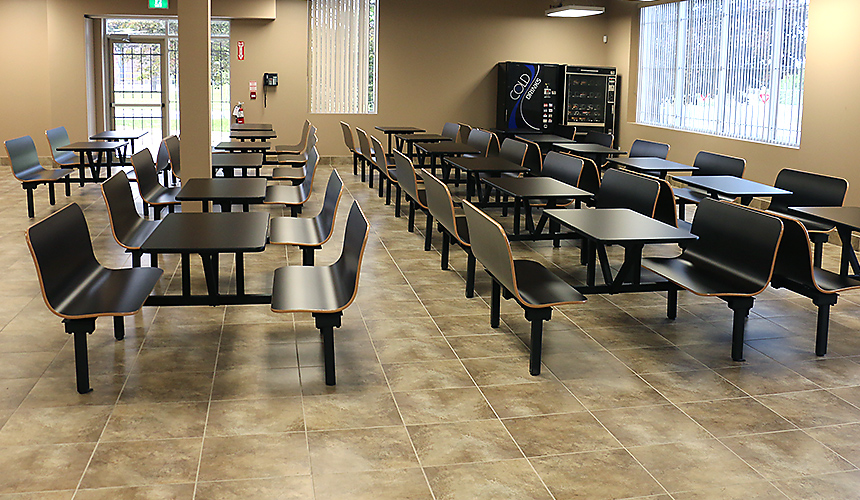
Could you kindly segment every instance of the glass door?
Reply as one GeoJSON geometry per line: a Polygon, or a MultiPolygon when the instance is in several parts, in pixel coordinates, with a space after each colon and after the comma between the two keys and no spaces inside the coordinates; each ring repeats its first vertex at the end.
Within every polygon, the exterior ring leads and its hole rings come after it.
{"type": "Polygon", "coordinates": [[[149,132],[135,143],[135,149],[140,150],[147,147],[155,154],[162,138],[168,134],[167,99],[167,53],[164,40],[156,40],[134,37],[110,37],[110,55],[109,128],[115,130],[131,130],[149,132]]]}

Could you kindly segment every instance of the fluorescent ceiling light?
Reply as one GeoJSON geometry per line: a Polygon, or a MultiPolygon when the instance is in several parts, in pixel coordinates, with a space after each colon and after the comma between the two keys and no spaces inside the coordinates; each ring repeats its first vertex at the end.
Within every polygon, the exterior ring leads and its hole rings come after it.
{"type": "Polygon", "coordinates": [[[550,17],[582,17],[602,14],[605,10],[604,7],[573,5],[564,5],[546,10],[546,15],[550,17]]]}

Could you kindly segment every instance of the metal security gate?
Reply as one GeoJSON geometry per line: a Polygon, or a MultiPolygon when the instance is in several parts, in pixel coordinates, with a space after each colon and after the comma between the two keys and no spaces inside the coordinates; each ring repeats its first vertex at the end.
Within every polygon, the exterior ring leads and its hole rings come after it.
{"type": "Polygon", "coordinates": [[[148,40],[144,38],[128,37],[111,37],[110,42],[109,123],[108,128],[115,130],[139,130],[148,132],[135,146],[137,150],[149,147],[154,155],[162,138],[168,135],[167,103],[168,99],[167,84],[167,52],[164,40],[148,40]]]}

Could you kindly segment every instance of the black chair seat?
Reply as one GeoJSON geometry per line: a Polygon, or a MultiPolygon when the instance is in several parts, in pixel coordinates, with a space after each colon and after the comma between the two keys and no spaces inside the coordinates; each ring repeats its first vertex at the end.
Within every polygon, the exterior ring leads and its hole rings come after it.
{"type": "Polygon", "coordinates": [[[270,185],[266,187],[266,195],[263,203],[270,204],[301,205],[308,199],[309,195],[303,185],[296,186],[280,185],[270,185]]]}
{"type": "Polygon", "coordinates": [[[305,165],[307,162],[307,153],[290,154],[292,153],[278,153],[274,155],[274,159],[277,164],[286,165],[292,165],[296,166],[301,165],[305,165]]]}
{"type": "Polygon", "coordinates": [[[565,304],[586,301],[585,297],[563,280],[539,263],[528,260],[514,260],[514,267],[518,289],[523,302],[521,305],[525,307],[543,308],[561,304],[565,304]]]}
{"type": "Polygon", "coordinates": [[[156,186],[156,187],[141,197],[150,205],[177,205],[181,203],[175,198],[181,189],[181,187],[173,187],[169,188],[161,186],[156,186]]]}
{"type": "Polygon", "coordinates": [[[843,276],[837,273],[814,267],[813,271],[816,284],[824,291],[834,293],[844,291],[851,289],[860,288],[860,280],[851,277],[843,276]]]}
{"type": "Polygon", "coordinates": [[[54,182],[62,179],[69,175],[73,170],[65,168],[49,169],[45,169],[40,166],[34,166],[21,172],[16,173],[16,177],[23,183],[37,183],[54,182]]]}
{"type": "Polygon", "coordinates": [[[307,171],[305,167],[275,167],[271,176],[272,180],[279,180],[300,181],[305,178],[307,171]]]}
{"type": "Polygon", "coordinates": [[[834,224],[799,216],[793,213],[789,213],[773,210],[767,210],[767,212],[779,215],[787,215],[801,222],[809,232],[827,232],[831,231],[835,228],[834,224]]]}
{"type": "Polygon", "coordinates": [[[30,136],[25,136],[5,141],[4,144],[9,157],[13,175],[22,183],[22,187],[26,190],[28,216],[31,218],[35,216],[34,209],[33,193],[38,185],[43,184],[49,185],[49,200],[51,205],[55,204],[54,183],[61,181],[65,184],[65,195],[70,195],[69,173],[73,172],[69,169],[46,169],[41,166],[35,144],[30,136]]]}
{"type": "Polygon", "coordinates": [[[727,295],[748,296],[755,295],[768,285],[755,280],[745,279],[736,275],[722,273],[720,268],[705,268],[697,266],[689,261],[676,258],[648,258],[646,268],[678,284],[682,287],[698,295],[707,296],[720,296],[727,295]]]}
{"type": "Polygon", "coordinates": [[[64,318],[90,318],[100,316],[132,315],[138,312],[158,281],[163,272],[160,268],[147,268],[110,269],[89,267],[78,271],[74,276],[69,277],[69,282],[52,299],[50,305],[56,314],[64,318]]]}

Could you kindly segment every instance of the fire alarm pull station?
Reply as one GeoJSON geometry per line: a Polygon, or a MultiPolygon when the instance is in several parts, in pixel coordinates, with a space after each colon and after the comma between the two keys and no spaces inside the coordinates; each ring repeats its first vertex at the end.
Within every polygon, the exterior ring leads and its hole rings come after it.
{"type": "Polygon", "coordinates": [[[255,100],[257,95],[257,81],[249,81],[249,85],[250,99],[255,100]]]}
{"type": "Polygon", "coordinates": [[[277,73],[264,73],[263,78],[264,107],[266,107],[266,103],[267,91],[268,87],[276,87],[278,84],[278,77],[277,73]]]}

